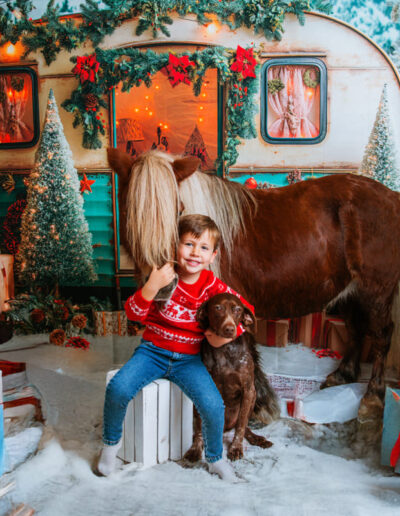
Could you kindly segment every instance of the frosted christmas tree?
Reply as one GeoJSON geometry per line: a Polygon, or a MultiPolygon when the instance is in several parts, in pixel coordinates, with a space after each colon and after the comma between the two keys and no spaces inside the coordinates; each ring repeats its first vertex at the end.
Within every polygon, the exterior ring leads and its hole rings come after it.
{"type": "Polygon", "coordinates": [[[21,227],[21,241],[18,258],[20,263],[21,279],[29,285],[51,288],[67,284],[82,285],[94,280],[96,276],[94,270],[92,255],[91,235],[84,215],[83,204],[77,172],[73,164],[72,154],[64,134],[53,91],[50,90],[42,135],[36,155],[34,169],[30,175],[27,190],[27,205],[22,218],[21,227]]]}
{"type": "Polygon", "coordinates": [[[213,169],[213,163],[208,154],[207,149],[202,136],[196,124],[194,129],[185,146],[184,155],[190,155],[195,156],[201,159],[201,165],[203,169],[208,170],[213,169]]]}
{"type": "Polygon", "coordinates": [[[374,125],[367,145],[364,154],[359,173],[373,178],[381,182],[393,190],[400,191],[400,172],[396,158],[395,148],[388,106],[387,91],[387,86],[385,83],[382,93],[374,125]]]}

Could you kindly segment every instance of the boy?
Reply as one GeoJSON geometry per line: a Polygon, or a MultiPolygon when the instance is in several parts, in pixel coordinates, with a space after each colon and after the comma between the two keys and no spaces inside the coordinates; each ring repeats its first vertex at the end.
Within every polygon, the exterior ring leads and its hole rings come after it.
{"type": "MultiPolygon", "coordinates": [[[[200,344],[205,335],[212,346],[219,347],[233,340],[220,337],[209,330],[203,333],[196,320],[196,312],[202,303],[218,293],[229,291],[238,295],[214,275],[208,268],[217,255],[220,233],[212,219],[202,215],[188,215],[179,220],[179,240],[176,256],[176,271],[179,277],[179,282],[170,300],[162,304],[152,302],[159,290],[174,280],[175,271],[171,262],[158,269],[154,268],[145,285],[126,301],[125,308],[129,319],[146,323],[142,341],[131,358],[111,380],[107,386],[104,409],[103,439],[104,445],[97,468],[99,474],[106,476],[114,470],[122,433],[122,426],[128,403],[146,385],[159,378],[166,378],[178,385],[193,402],[201,416],[205,448],[205,455],[211,473],[215,473],[225,480],[238,481],[231,464],[222,458],[222,442],[224,423],[224,406],[222,398],[200,357],[200,344]]],[[[254,311],[253,307],[239,296],[242,301],[254,311]]],[[[238,335],[244,332],[243,327],[238,327],[238,335]]]]}

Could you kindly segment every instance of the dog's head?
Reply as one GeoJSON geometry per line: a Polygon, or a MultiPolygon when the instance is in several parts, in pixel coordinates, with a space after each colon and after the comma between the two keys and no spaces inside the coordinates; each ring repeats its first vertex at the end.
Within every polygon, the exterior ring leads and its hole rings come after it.
{"type": "Polygon", "coordinates": [[[196,318],[201,328],[206,329],[210,328],[218,335],[225,338],[232,338],[236,336],[236,328],[241,322],[246,330],[254,335],[256,328],[256,322],[254,314],[245,306],[237,296],[229,293],[221,293],[211,298],[200,306],[196,314],[196,318]]]}

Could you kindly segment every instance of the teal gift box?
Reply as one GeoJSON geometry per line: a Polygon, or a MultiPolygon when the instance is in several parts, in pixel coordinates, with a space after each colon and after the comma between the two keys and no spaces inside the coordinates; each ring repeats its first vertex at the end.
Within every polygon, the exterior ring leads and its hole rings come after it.
{"type": "MultiPolygon", "coordinates": [[[[4,469],[4,436],[3,415],[3,406],[0,402],[0,477],[2,476],[4,469]]],[[[1,383],[1,378],[0,381],[1,383]]]]}
{"type": "Polygon", "coordinates": [[[381,464],[394,467],[396,473],[400,473],[400,389],[396,389],[387,387],[385,397],[385,404],[383,424],[383,429],[381,451],[381,464]]]}

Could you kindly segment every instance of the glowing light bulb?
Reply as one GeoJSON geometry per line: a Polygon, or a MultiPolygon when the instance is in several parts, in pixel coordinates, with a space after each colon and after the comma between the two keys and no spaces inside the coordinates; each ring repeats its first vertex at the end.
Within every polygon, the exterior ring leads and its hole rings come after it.
{"type": "Polygon", "coordinates": [[[216,33],[217,31],[217,27],[215,23],[209,23],[211,24],[207,25],[207,31],[209,35],[212,35],[216,33]]]}
{"type": "Polygon", "coordinates": [[[148,94],[147,96],[146,94],[145,99],[148,100],[149,98],[148,94]]]}
{"type": "Polygon", "coordinates": [[[6,52],[8,55],[12,55],[15,54],[16,50],[16,47],[12,44],[11,43],[7,46],[6,51],[6,52]]]}
{"type": "Polygon", "coordinates": [[[199,118],[199,122],[201,123],[205,120],[203,118],[199,118]]]}
{"type": "Polygon", "coordinates": [[[166,124],[162,127],[164,127],[164,129],[168,129],[168,125],[166,124]]]}
{"type": "Polygon", "coordinates": [[[202,93],[202,97],[205,98],[207,96],[206,93],[202,93]]]}
{"type": "Polygon", "coordinates": [[[134,110],[137,114],[139,112],[139,108],[135,108],[134,110]]]}
{"type": "Polygon", "coordinates": [[[155,89],[159,90],[157,89],[160,89],[160,86],[158,85],[156,85],[155,88],[155,89]]]}
{"type": "Polygon", "coordinates": [[[204,106],[199,106],[199,109],[202,110],[204,109],[204,106]]]}
{"type": "Polygon", "coordinates": [[[153,112],[151,111],[150,110],[148,114],[150,115],[148,116],[153,116],[153,112]]]}

